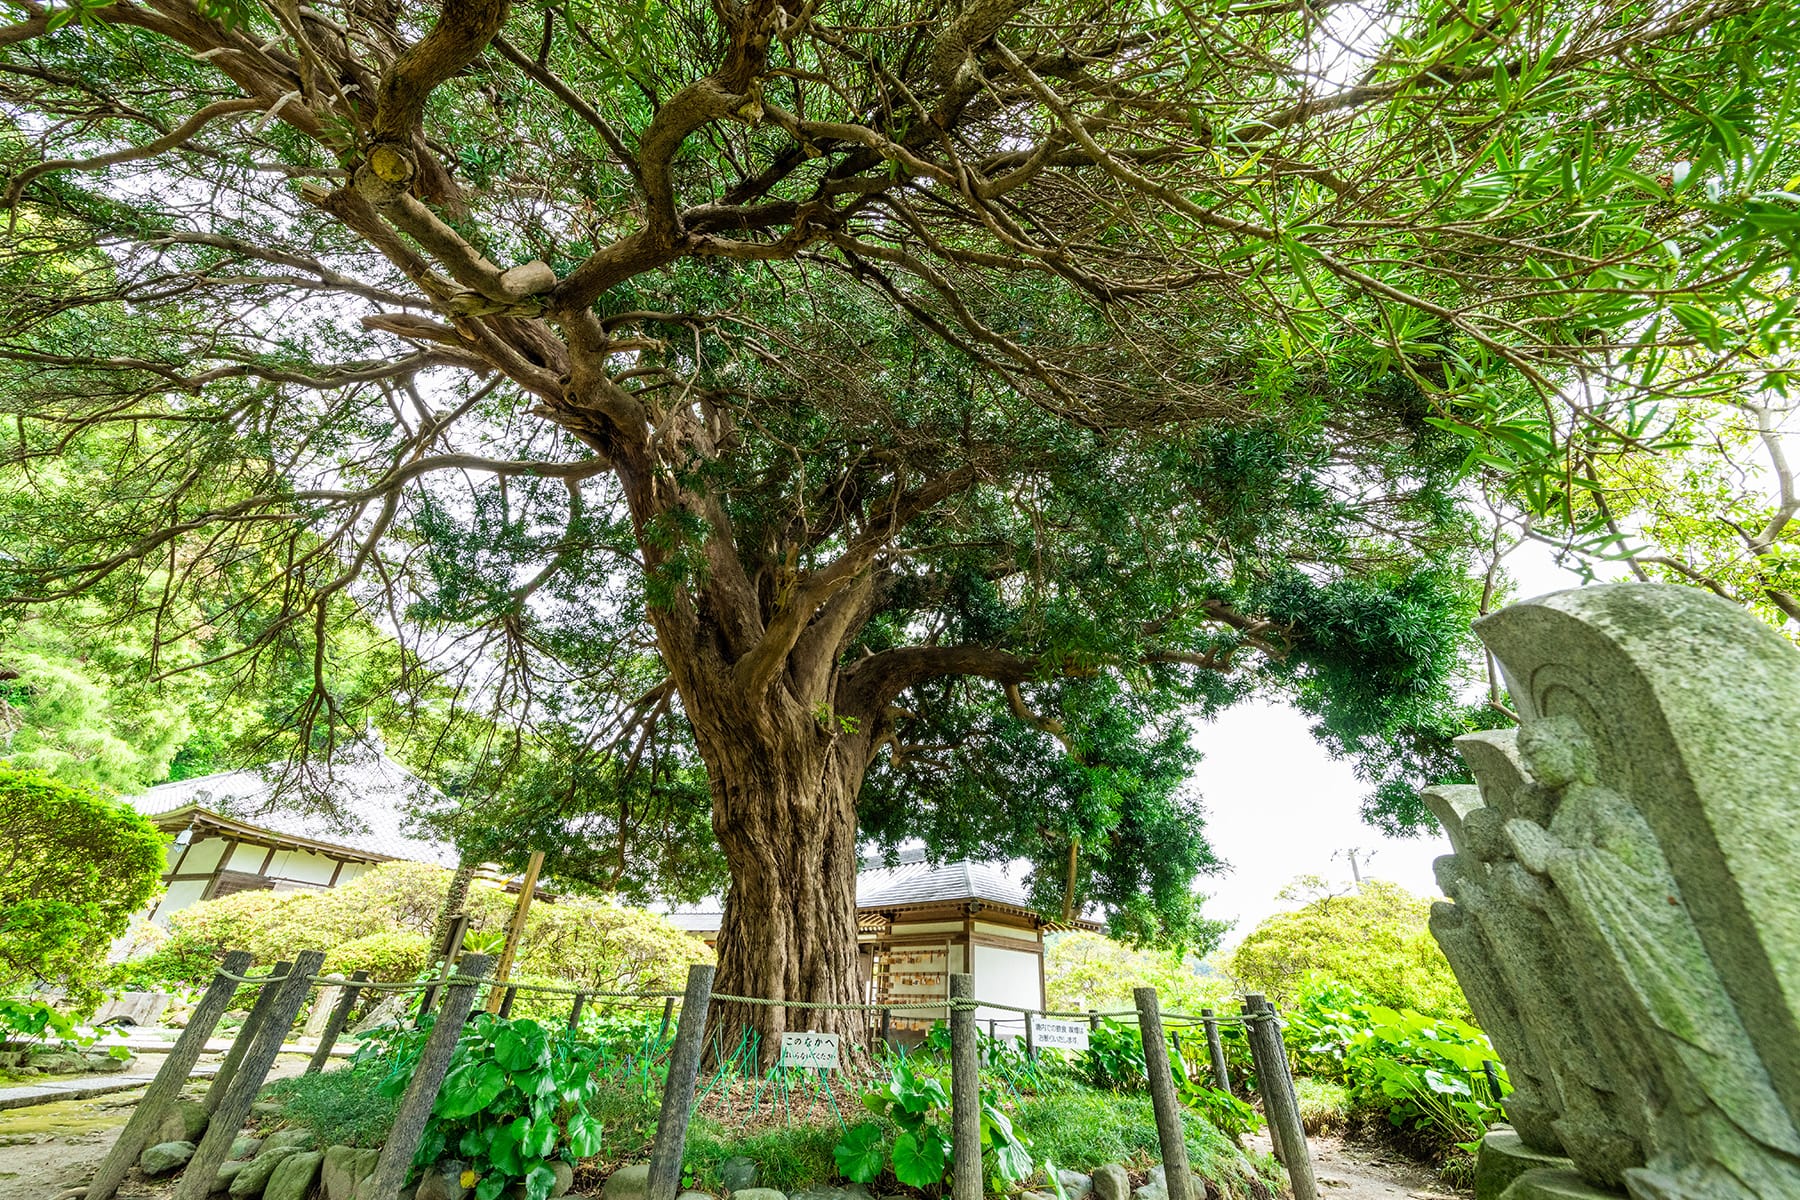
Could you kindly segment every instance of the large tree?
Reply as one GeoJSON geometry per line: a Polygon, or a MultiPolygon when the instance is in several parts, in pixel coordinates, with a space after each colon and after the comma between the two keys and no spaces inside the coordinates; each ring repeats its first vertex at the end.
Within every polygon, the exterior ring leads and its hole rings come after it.
{"type": "MultiPolygon", "coordinates": [[[[1209,7],[1044,2],[636,4],[236,0],[12,1],[0,65],[7,120],[9,459],[20,477],[100,444],[109,482],[63,520],[9,530],[14,601],[49,604],[99,586],[155,614],[185,596],[246,655],[311,649],[317,665],[303,720],[344,716],[327,676],[333,615],[350,599],[395,609],[397,692],[498,714],[628,689],[651,660],[659,672],[589,739],[629,765],[677,713],[708,772],[712,824],[730,871],[719,987],[795,1001],[852,999],[859,795],[870,832],[1034,856],[1046,902],[1108,901],[1134,925],[1179,924],[1187,878],[1205,859],[1179,779],[1187,750],[1176,714],[1266,684],[1293,688],[1341,745],[1439,726],[1466,604],[1453,491],[1467,442],[1553,504],[1570,428],[1644,441],[1654,397],[1730,385],[1788,318],[1770,312],[1794,218],[1783,175],[1795,9],[1784,3],[1227,3],[1209,7]]],[[[779,1031],[787,1014],[762,1008],[732,1018],[779,1031]]]]}

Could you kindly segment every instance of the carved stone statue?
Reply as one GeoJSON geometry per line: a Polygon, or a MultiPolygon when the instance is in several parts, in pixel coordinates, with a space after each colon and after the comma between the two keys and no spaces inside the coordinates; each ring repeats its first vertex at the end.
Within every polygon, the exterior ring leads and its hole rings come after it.
{"type": "Polygon", "coordinates": [[[1481,1200],[1629,1194],[1635,1200],[1800,1200],[1800,730],[1800,651],[1737,607],[1693,589],[1623,584],[1566,592],[1509,608],[1476,627],[1502,666],[1522,720],[1519,730],[1472,735],[1459,743],[1481,788],[1441,788],[1425,793],[1456,851],[1438,862],[1439,883],[1451,900],[1435,907],[1431,926],[1517,1086],[1506,1105],[1531,1168],[1515,1175],[1496,1163],[1510,1143],[1491,1138],[1483,1150],[1481,1200]],[[1580,1177],[1542,1167],[1545,1155],[1561,1153],[1580,1177]]]}

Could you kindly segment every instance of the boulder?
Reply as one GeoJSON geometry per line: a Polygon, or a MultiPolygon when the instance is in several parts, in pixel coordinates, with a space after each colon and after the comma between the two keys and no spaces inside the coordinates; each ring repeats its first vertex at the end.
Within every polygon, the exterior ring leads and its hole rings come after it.
{"type": "Polygon", "coordinates": [[[1092,1176],[1094,1194],[1097,1200],[1128,1200],[1131,1194],[1131,1187],[1128,1175],[1122,1166],[1115,1164],[1108,1164],[1097,1169],[1092,1176]]]}
{"type": "Polygon", "coordinates": [[[374,1174],[380,1155],[379,1149],[360,1149],[335,1144],[324,1151],[321,1172],[326,1200],[370,1200],[364,1196],[369,1179],[374,1174]]]}
{"type": "Polygon", "coordinates": [[[677,1200],[717,1200],[709,1193],[691,1190],[683,1191],[678,1194],[677,1200]]]}
{"type": "Polygon", "coordinates": [[[464,1162],[458,1159],[443,1159],[425,1172],[415,1193],[415,1200],[465,1200],[472,1190],[471,1186],[463,1183],[464,1162]]]}
{"type": "Polygon", "coordinates": [[[148,1147],[142,1153],[139,1160],[140,1170],[147,1176],[154,1177],[167,1174],[185,1165],[196,1151],[195,1143],[183,1140],[159,1142],[148,1147]]]}
{"type": "Polygon", "coordinates": [[[283,1112],[283,1105],[278,1101],[270,1099],[256,1100],[251,1106],[250,1112],[252,1116],[267,1118],[279,1118],[283,1112]]]}
{"type": "Polygon", "coordinates": [[[228,1153],[228,1159],[235,1160],[241,1159],[246,1160],[254,1157],[264,1143],[263,1139],[245,1134],[235,1138],[228,1153]]]}
{"type": "Polygon", "coordinates": [[[258,1156],[280,1149],[312,1150],[317,1148],[317,1139],[311,1131],[302,1129],[283,1129],[270,1134],[262,1141],[258,1156]]]}
{"type": "Polygon", "coordinates": [[[323,1152],[316,1151],[296,1151],[286,1156],[271,1175],[263,1192],[263,1200],[307,1200],[321,1171],[323,1152]]]}
{"type": "MultiPolygon", "coordinates": [[[[1162,1165],[1151,1167],[1146,1184],[1137,1188],[1133,1193],[1134,1200],[1169,1200],[1169,1194],[1166,1178],[1166,1168],[1162,1165]]],[[[1208,1195],[1207,1183],[1200,1176],[1191,1174],[1191,1183],[1190,1196],[1198,1200],[1208,1195]]]]}
{"type": "Polygon", "coordinates": [[[228,1188],[229,1194],[239,1200],[261,1195],[275,1171],[288,1157],[301,1152],[297,1147],[283,1146],[272,1148],[266,1147],[237,1174],[228,1188]]]}
{"type": "Polygon", "coordinates": [[[760,1187],[742,1189],[732,1193],[731,1200],[788,1200],[785,1194],[776,1189],[760,1187]]]}
{"type": "Polygon", "coordinates": [[[729,1194],[757,1188],[760,1177],[759,1169],[757,1163],[747,1157],[739,1155],[728,1158],[721,1164],[720,1173],[722,1185],[729,1194]]]}
{"type": "Polygon", "coordinates": [[[53,1074],[80,1073],[86,1070],[86,1064],[82,1055],[77,1052],[51,1048],[31,1052],[27,1061],[28,1065],[44,1073],[53,1074]]]}
{"type": "Polygon", "coordinates": [[[555,1160],[549,1164],[555,1176],[549,1195],[553,1198],[560,1198],[565,1196],[572,1188],[574,1177],[574,1170],[571,1164],[561,1160],[555,1160]]]}
{"type": "Polygon", "coordinates": [[[216,1173],[211,1192],[216,1193],[228,1192],[230,1186],[239,1172],[249,1165],[246,1159],[231,1159],[222,1164],[216,1173]]]}
{"type": "Polygon", "coordinates": [[[197,1143],[208,1122],[208,1114],[202,1102],[192,1100],[178,1100],[169,1106],[158,1127],[156,1137],[160,1141],[189,1141],[197,1143]]]}
{"type": "Polygon", "coordinates": [[[649,1165],[645,1163],[623,1167],[613,1173],[606,1181],[602,1191],[602,1200],[645,1200],[648,1194],[649,1165]]]}
{"type": "Polygon", "coordinates": [[[1068,1200],[1086,1200],[1094,1192],[1094,1180],[1092,1176],[1066,1170],[1059,1170],[1057,1174],[1064,1194],[1068,1200]]]}

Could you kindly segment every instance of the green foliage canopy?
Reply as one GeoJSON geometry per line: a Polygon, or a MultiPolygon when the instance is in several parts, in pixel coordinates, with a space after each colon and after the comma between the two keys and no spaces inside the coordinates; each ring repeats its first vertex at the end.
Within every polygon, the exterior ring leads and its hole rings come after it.
{"type": "Polygon", "coordinates": [[[1471,1020],[1468,1004],[1449,965],[1427,928],[1431,902],[1383,880],[1368,880],[1356,892],[1344,895],[1320,894],[1298,909],[1273,915],[1262,922],[1232,952],[1228,966],[1246,991],[1260,991],[1282,1003],[1291,1003],[1310,979],[1355,988],[1377,1004],[1438,1017],[1471,1020]]]}

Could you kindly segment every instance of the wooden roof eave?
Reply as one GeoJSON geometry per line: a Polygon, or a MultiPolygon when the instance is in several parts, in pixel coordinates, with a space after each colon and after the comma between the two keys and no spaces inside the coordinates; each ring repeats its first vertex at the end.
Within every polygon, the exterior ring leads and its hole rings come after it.
{"type": "Polygon", "coordinates": [[[150,815],[149,819],[159,828],[171,832],[194,826],[201,826],[252,844],[297,848],[352,862],[381,863],[399,860],[394,856],[285,833],[235,819],[193,803],[166,812],[150,815]]]}

